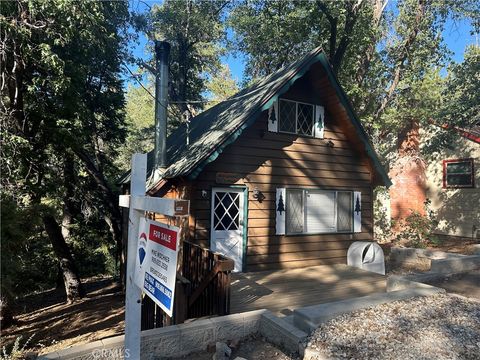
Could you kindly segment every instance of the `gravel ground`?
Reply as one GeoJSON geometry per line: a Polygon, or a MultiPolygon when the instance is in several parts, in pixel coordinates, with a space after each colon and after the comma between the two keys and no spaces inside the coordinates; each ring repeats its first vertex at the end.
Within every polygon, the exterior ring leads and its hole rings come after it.
{"type": "Polygon", "coordinates": [[[309,339],[307,346],[314,351],[318,351],[329,358],[340,359],[425,359],[479,359],[480,353],[480,301],[452,295],[439,294],[434,296],[422,297],[385,304],[343,315],[329,321],[315,331],[309,339]]]}

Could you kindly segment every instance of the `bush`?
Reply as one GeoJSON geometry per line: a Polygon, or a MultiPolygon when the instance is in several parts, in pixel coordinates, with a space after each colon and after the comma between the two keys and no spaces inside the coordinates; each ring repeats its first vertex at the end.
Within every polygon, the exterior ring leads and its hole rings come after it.
{"type": "Polygon", "coordinates": [[[27,347],[34,335],[33,335],[22,345],[20,345],[22,337],[22,336],[17,337],[11,349],[7,350],[6,346],[3,346],[0,355],[0,360],[18,360],[23,359],[25,358],[25,354],[27,347]]]}
{"type": "Polygon", "coordinates": [[[422,215],[417,211],[412,210],[411,214],[404,219],[397,222],[394,226],[400,229],[395,238],[395,242],[400,242],[408,247],[421,248],[426,248],[427,246],[432,244],[437,245],[440,241],[438,237],[433,234],[433,230],[437,227],[438,223],[434,211],[429,209],[430,201],[428,198],[424,205],[425,205],[426,215],[422,215]]]}

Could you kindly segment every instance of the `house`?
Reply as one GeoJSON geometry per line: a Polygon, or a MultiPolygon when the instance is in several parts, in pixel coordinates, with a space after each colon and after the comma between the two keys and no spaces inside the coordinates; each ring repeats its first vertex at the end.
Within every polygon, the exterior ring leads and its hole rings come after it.
{"type": "Polygon", "coordinates": [[[403,139],[403,144],[409,144],[410,148],[416,148],[415,156],[407,155],[401,155],[397,165],[392,167],[389,174],[393,184],[390,188],[390,206],[392,219],[397,220],[405,219],[413,211],[423,215],[427,215],[427,209],[431,214],[432,218],[437,224],[433,232],[440,238],[459,238],[476,239],[480,238],[480,125],[467,129],[430,124],[428,129],[422,130],[417,126],[410,129],[403,139]],[[437,147],[435,154],[426,158],[422,157],[419,151],[429,138],[445,131],[451,132],[449,145],[437,147]]]}
{"type": "MultiPolygon", "coordinates": [[[[480,124],[467,130],[455,128],[451,129],[455,135],[452,142],[447,147],[443,147],[433,159],[428,161],[426,169],[426,196],[431,202],[430,208],[434,211],[438,225],[434,232],[438,235],[454,237],[480,239],[480,124]]],[[[442,129],[442,131],[449,131],[449,129],[442,129]]]]}
{"type": "MultiPolygon", "coordinates": [[[[373,225],[372,192],[376,185],[389,186],[390,181],[347,97],[338,82],[322,50],[317,48],[300,59],[191,119],[189,129],[182,126],[167,138],[167,157],[169,164],[161,174],[161,179],[150,184],[149,195],[190,199],[190,213],[187,237],[190,241],[219,252],[235,260],[235,270],[240,271],[301,267],[346,262],[347,251],[352,242],[359,240],[373,240],[373,225]]],[[[154,158],[153,152],[148,155],[148,173],[153,174],[154,158]]],[[[128,175],[121,180],[125,183],[129,180],[128,175]]]]}

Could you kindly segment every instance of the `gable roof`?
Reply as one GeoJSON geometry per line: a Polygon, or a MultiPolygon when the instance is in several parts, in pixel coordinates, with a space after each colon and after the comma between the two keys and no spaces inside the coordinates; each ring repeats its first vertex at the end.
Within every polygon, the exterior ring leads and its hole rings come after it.
{"type": "Polygon", "coordinates": [[[456,126],[451,126],[446,124],[440,125],[435,123],[435,122],[431,122],[435,125],[440,127],[445,130],[449,130],[452,129],[456,132],[461,136],[478,144],[480,144],[480,123],[476,124],[471,127],[467,129],[458,127],[456,126]]]}
{"type": "MultiPolygon", "coordinates": [[[[227,100],[220,103],[192,118],[190,122],[189,140],[190,144],[186,145],[186,127],[182,125],[167,138],[167,158],[170,164],[162,174],[162,179],[168,179],[180,177],[196,178],[207,164],[213,161],[220,155],[224,148],[236,140],[246,128],[253,124],[262,111],[269,109],[276,100],[292,86],[295,81],[303,76],[313,64],[320,62],[324,69],[339,98],[365,147],[366,152],[371,159],[376,171],[385,186],[390,186],[391,182],[365,132],[348,99],[331,68],[327,58],[320,47],[310,52],[300,59],[286,66],[256,83],[244,89],[227,100]]],[[[147,156],[147,178],[152,174],[154,165],[154,155],[152,150],[147,156]]],[[[131,173],[127,172],[118,182],[123,183],[129,182],[131,173]]],[[[157,184],[150,184],[149,189],[155,188],[157,184]]]]}

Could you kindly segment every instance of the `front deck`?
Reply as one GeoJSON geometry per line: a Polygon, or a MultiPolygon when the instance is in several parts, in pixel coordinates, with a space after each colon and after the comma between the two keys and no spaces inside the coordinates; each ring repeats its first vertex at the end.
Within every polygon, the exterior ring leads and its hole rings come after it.
{"type": "Polygon", "coordinates": [[[265,308],[278,315],[290,315],[295,309],[307,306],[355,297],[365,296],[377,292],[386,292],[386,277],[378,274],[339,264],[333,265],[316,266],[296,269],[256,272],[252,273],[238,273],[232,274],[231,289],[231,313],[237,313],[265,308]]]}

